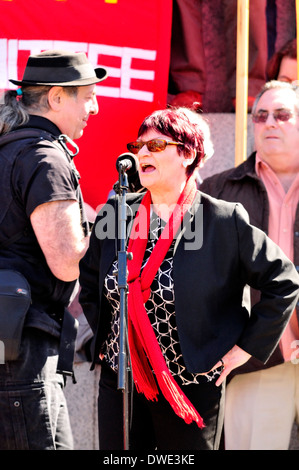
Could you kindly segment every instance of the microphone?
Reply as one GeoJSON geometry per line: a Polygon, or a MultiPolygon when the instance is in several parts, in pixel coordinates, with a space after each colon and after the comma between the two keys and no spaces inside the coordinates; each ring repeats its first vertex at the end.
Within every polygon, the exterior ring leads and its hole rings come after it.
{"type": "Polygon", "coordinates": [[[117,171],[123,171],[127,172],[128,175],[132,175],[136,173],[138,170],[138,162],[134,154],[130,153],[122,153],[117,159],[116,163],[116,167],[117,171]]]}

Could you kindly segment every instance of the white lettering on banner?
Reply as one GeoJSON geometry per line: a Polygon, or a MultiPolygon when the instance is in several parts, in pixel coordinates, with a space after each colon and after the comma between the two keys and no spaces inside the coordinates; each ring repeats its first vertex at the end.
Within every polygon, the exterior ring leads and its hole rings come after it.
{"type": "Polygon", "coordinates": [[[5,86],[8,82],[7,69],[7,40],[5,39],[0,39],[0,84],[0,88],[5,88],[5,86]]]}
{"type": "Polygon", "coordinates": [[[103,96],[115,98],[131,99],[143,101],[152,102],[154,98],[153,92],[137,89],[131,89],[131,83],[132,79],[154,81],[155,75],[155,71],[132,68],[132,63],[133,59],[144,60],[154,62],[156,59],[156,51],[137,48],[122,47],[90,43],[62,41],[48,40],[28,40],[6,39],[0,39],[0,89],[16,88],[8,81],[8,78],[17,78],[18,51],[27,51],[31,54],[37,54],[44,50],[57,49],[85,52],[94,67],[103,66],[107,69],[108,77],[120,78],[120,87],[115,87],[102,85],[97,85],[96,90],[98,96],[103,96]],[[112,67],[99,63],[100,56],[118,57],[120,60],[120,67],[112,67]]]}
{"type": "Polygon", "coordinates": [[[121,59],[121,68],[107,67],[108,76],[122,79],[120,88],[108,87],[100,85],[98,87],[99,91],[102,96],[109,96],[133,99],[152,102],[154,93],[131,89],[130,86],[132,78],[154,81],[154,70],[140,70],[131,68],[132,59],[141,59],[154,61],[156,58],[156,51],[133,48],[111,46],[95,44],[90,44],[89,47],[88,57],[93,64],[97,63],[97,55],[104,55],[118,57],[121,59]]]}

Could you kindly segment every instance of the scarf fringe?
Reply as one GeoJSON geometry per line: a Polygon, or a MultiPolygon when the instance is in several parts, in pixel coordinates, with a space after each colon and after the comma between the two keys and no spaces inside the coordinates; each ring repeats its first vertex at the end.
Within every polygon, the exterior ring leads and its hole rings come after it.
{"type": "Polygon", "coordinates": [[[143,347],[139,340],[138,336],[134,332],[131,322],[129,322],[129,341],[131,353],[131,362],[134,382],[138,393],[143,393],[147,399],[153,401],[157,400],[158,393],[158,389],[148,362],[146,356],[143,354],[138,354],[137,351],[143,350],[143,347]]]}
{"type": "Polygon", "coordinates": [[[194,421],[195,421],[199,428],[204,428],[205,426],[202,418],[196,410],[192,404],[181,390],[174,380],[167,372],[163,371],[161,375],[157,379],[161,390],[164,396],[168,401],[171,406],[177,415],[183,419],[188,425],[194,421]]]}

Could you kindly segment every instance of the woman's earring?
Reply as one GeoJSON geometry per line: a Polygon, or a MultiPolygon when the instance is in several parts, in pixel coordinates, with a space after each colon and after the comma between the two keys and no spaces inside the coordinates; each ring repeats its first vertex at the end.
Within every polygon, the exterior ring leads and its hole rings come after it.
{"type": "Polygon", "coordinates": [[[186,167],[187,169],[187,167],[189,164],[190,163],[186,160],[185,159],[182,163],[185,169],[186,167]]]}

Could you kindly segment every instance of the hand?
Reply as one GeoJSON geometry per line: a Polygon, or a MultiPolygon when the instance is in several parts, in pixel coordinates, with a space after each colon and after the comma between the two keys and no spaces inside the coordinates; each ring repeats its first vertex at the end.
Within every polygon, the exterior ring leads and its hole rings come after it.
{"type": "Polygon", "coordinates": [[[212,369],[213,370],[222,366],[223,369],[219,377],[215,383],[216,386],[220,386],[222,383],[232,370],[240,366],[245,363],[250,359],[251,355],[236,345],[227,353],[227,354],[223,356],[222,360],[217,363],[212,369]]]}

